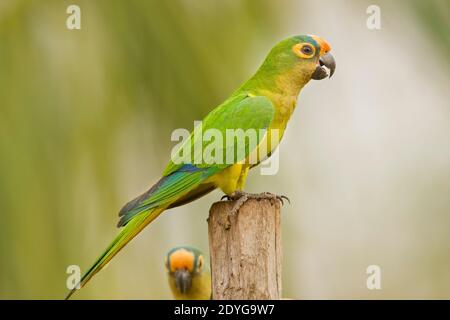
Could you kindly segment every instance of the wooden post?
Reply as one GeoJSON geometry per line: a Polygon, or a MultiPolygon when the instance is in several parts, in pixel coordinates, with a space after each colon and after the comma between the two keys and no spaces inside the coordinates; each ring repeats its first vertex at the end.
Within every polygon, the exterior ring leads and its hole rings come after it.
{"type": "Polygon", "coordinates": [[[209,211],[208,226],[212,279],[212,299],[217,300],[244,299],[281,299],[281,261],[282,257],[280,217],[280,202],[275,199],[264,199],[260,200],[250,199],[242,205],[237,215],[227,219],[235,201],[223,201],[214,203],[209,211]]]}

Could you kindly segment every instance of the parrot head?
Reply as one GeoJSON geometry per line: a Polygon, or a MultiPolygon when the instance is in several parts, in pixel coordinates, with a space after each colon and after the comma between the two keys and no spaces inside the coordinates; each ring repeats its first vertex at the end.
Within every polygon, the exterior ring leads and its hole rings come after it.
{"type": "Polygon", "coordinates": [[[261,66],[256,75],[257,79],[268,79],[275,80],[278,86],[290,86],[297,89],[302,88],[309,80],[320,80],[333,75],[335,71],[336,65],[334,57],[330,54],[331,48],[327,41],[317,36],[311,35],[298,35],[283,40],[273,47],[261,66]]]}
{"type": "Polygon", "coordinates": [[[202,271],[204,263],[204,259],[202,253],[198,249],[187,246],[172,248],[167,254],[165,261],[165,265],[170,278],[173,278],[177,290],[182,294],[186,294],[191,288],[193,278],[200,274],[202,271]]]}
{"type": "MultiPolygon", "coordinates": [[[[315,80],[320,80],[326,78],[327,76],[331,77],[335,72],[336,64],[335,60],[333,56],[330,52],[331,48],[329,44],[323,39],[319,37],[315,36],[309,36],[313,41],[309,45],[311,46],[315,45],[313,52],[315,51],[316,55],[315,66],[314,72],[312,73],[311,78],[315,80]]],[[[305,51],[309,52],[308,43],[300,44],[293,47],[294,52],[299,52],[300,57],[305,51]]]]}

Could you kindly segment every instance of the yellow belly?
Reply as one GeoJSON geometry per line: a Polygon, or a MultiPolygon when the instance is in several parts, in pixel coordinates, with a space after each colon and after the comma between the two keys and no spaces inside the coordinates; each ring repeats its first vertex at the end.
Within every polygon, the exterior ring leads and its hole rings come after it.
{"type": "MultiPolygon", "coordinates": [[[[252,165],[248,160],[250,156],[242,163],[234,164],[222,171],[207,179],[204,183],[213,183],[216,187],[221,189],[225,194],[229,195],[235,191],[244,189],[248,172],[252,165]]],[[[274,125],[269,128],[268,133],[261,142],[261,144],[267,144],[263,155],[259,153],[260,145],[254,151],[258,156],[258,163],[263,160],[273,152],[278,145],[284,132],[285,127],[285,123],[280,124],[275,122],[274,125]],[[273,139],[270,133],[270,129],[278,129],[278,134],[273,139]]]]}
{"type": "Polygon", "coordinates": [[[211,182],[217,187],[221,189],[225,194],[229,195],[237,190],[242,190],[245,185],[246,176],[248,175],[249,166],[245,164],[234,164],[222,171],[209,178],[205,183],[209,183],[211,182]]]}
{"type": "MultiPolygon", "coordinates": [[[[262,95],[272,96],[273,104],[280,106],[276,109],[276,113],[272,122],[268,129],[267,133],[263,140],[259,143],[267,145],[264,149],[265,153],[260,155],[259,150],[261,145],[258,146],[255,151],[258,156],[258,163],[266,158],[264,155],[270,156],[270,155],[277,147],[285,131],[287,123],[296,105],[296,96],[287,96],[275,95],[267,93],[262,93],[262,95]],[[271,130],[278,130],[278,133],[272,136],[271,130]]],[[[221,189],[225,194],[229,195],[237,190],[243,190],[249,170],[252,166],[248,162],[248,158],[242,163],[235,164],[209,178],[205,183],[212,183],[217,187],[221,189]]]]}

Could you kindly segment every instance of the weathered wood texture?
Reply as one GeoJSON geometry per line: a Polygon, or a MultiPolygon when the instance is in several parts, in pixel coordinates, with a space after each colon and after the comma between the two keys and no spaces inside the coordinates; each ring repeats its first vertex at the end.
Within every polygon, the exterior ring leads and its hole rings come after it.
{"type": "Polygon", "coordinates": [[[242,206],[237,214],[228,221],[228,216],[235,201],[223,201],[214,203],[210,210],[208,221],[208,226],[212,280],[212,299],[217,300],[242,299],[281,299],[281,273],[282,259],[280,213],[280,203],[277,199],[270,200],[266,199],[260,200],[250,199],[242,206]]]}

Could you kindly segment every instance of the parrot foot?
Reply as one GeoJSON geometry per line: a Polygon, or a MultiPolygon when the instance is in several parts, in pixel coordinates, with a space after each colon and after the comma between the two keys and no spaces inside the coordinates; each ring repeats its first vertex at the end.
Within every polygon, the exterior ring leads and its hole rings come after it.
{"type": "Polygon", "coordinates": [[[243,191],[238,190],[229,195],[225,195],[220,199],[222,200],[224,199],[236,201],[234,205],[228,215],[228,221],[226,229],[229,229],[231,225],[231,217],[234,217],[245,202],[250,199],[254,199],[258,200],[265,199],[270,199],[268,200],[276,199],[280,201],[283,206],[286,199],[290,205],[290,199],[283,195],[278,195],[267,192],[257,194],[251,193],[247,193],[243,191]]]}

